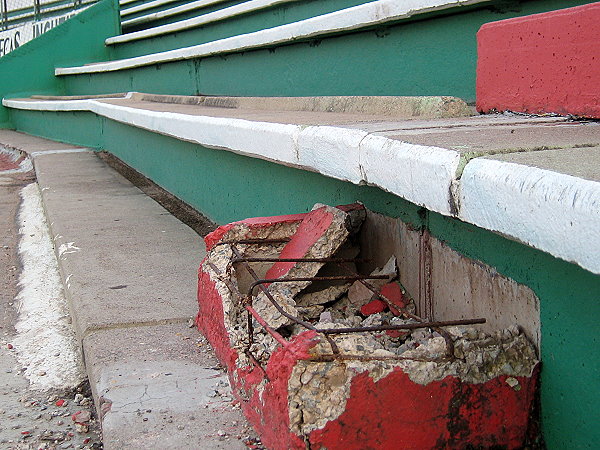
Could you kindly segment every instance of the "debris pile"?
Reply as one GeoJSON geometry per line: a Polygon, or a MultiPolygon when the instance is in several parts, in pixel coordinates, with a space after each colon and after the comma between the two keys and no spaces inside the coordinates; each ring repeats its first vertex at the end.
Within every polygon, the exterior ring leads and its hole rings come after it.
{"type": "MultiPolygon", "coordinates": [[[[424,411],[415,411],[415,420],[404,418],[411,430],[437,420],[440,430],[434,445],[463,443],[472,445],[523,444],[536,383],[535,370],[538,364],[534,348],[517,326],[491,334],[482,333],[472,326],[485,319],[427,322],[416,314],[414,302],[399,281],[396,261],[393,256],[384,266],[364,275],[357,272],[360,254],[357,236],[366,213],[361,204],[335,208],[318,204],[310,213],[303,215],[251,219],[222,227],[207,237],[208,254],[200,268],[198,325],[214,346],[217,354],[228,368],[234,391],[249,419],[263,435],[263,442],[282,448],[304,448],[306,441],[334,449],[341,432],[367,446],[382,438],[364,434],[363,419],[347,417],[370,403],[406,414],[404,402],[414,406],[415,397],[440,395],[439,404],[424,411]],[[484,414],[495,408],[507,391],[513,396],[515,411],[507,421],[492,421],[484,414]],[[483,405],[465,404],[474,390],[484,396],[483,405]],[[370,391],[356,395],[357,383],[370,391]],[[464,424],[465,419],[472,421],[472,429],[464,424]],[[283,432],[289,440],[280,439],[283,432]],[[462,429],[452,428],[456,422],[462,429]]],[[[386,412],[384,422],[378,427],[404,430],[397,417],[386,412]]],[[[423,446],[432,436],[403,438],[406,444],[423,446]]]]}

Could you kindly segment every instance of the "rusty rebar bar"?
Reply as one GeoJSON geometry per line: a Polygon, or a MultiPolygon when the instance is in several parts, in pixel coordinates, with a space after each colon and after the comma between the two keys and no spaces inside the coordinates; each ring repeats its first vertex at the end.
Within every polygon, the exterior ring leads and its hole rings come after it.
{"type": "Polygon", "coordinates": [[[244,257],[240,258],[233,258],[230,263],[245,262],[297,262],[301,263],[305,262],[308,263],[312,262],[333,263],[363,262],[368,262],[368,259],[344,258],[296,258],[258,257],[244,257]]]}
{"type": "Polygon", "coordinates": [[[284,347],[286,347],[291,344],[287,341],[261,317],[255,309],[248,305],[246,305],[246,309],[269,334],[280,344],[284,347]]]}
{"type": "MultiPolygon", "coordinates": [[[[425,320],[420,317],[395,304],[385,296],[379,292],[380,291],[365,280],[367,279],[359,279],[358,281],[377,296],[380,299],[386,303],[391,310],[396,309],[403,315],[408,318],[411,318],[419,322],[423,322],[425,320]]],[[[450,333],[442,328],[436,327],[433,329],[438,332],[444,339],[447,347],[447,354],[454,359],[454,342],[450,333]]],[[[337,265],[348,272],[352,272],[348,268],[344,267],[341,263],[337,265]]]]}
{"type": "Polygon", "coordinates": [[[358,281],[368,279],[385,279],[389,277],[386,275],[372,275],[370,276],[356,275],[350,276],[324,276],[302,277],[287,277],[267,279],[258,279],[253,283],[251,285],[248,291],[248,295],[250,295],[255,287],[268,284],[288,282],[317,281],[358,281]]]}
{"type": "Polygon", "coordinates": [[[482,324],[486,322],[486,318],[479,318],[475,319],[465,319],[449,321],[421,322],[404,324],[361,327],[352,327],[323,329],[317,329],[318,333],[329,334],[341,334],[359,332],[371,332],[393,330],[408,330],[424,328],[434,328],[446,326],[468,325],[477,324],[482,324]]]}
{"type": "MultiPolygon", "coordinates": [[[[269,301],[270,301],[280,314],[292,321],[301,325],[310,330],[316,330],[316,328],[311,324],[286,312],[278,303],[264,284],[257,284],[263,292],[269,301]]],[[[340,353],[336,343],[329,336],[324,336],[330,345],[334,354],[340,353]]],[[[250,267],[249,263],[245,262],[243,263],[245,268],[256,281],[261,281],[254,270],[250,267]]],[[[241,254],[235,245],[231,245],[232,252],[239,258],[242,258],[241,254]]],[[[248,305],[252,306],[252,293],[254,286],[250,289],[247,297],[248,299],[248,305]]]]}
{"type": "Polygon", "coordinates": [[[332,362],[338,360],[349,360],[372,361],[409,361],[432,362],[442,362],[452,360],[448,357],[432,358],[406,357],[398,355],[383,355],[379,356],[367,355],[341,354],[321,354],[307,359],[308,361],[317,362],[332,362]]]}

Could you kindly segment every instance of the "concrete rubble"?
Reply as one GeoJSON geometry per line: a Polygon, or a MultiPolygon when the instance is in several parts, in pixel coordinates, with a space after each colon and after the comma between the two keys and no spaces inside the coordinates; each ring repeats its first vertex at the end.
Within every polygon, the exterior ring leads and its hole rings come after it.
{"type": "MultiPolygon", "coordinates": [[[[360,416],[352,420],[353,414],[370,404],[381,404],[383,408],[399,408],[406,414],[402,401],[410,403],[415,410],[415,420],[403,428],[394,414],[371,418],[382,428],[410,430],[412,438],[403,438],[406,445],[426,446],[431,438],[415,432],[414,427],[430,426],[437,444],[468,443],[522,445],[529,426],[529,415],[536,387],[538,361],[534,347],[517,326],[487,334],[471,326],[448,327],[446,331],[427,328],[379,330],[325,335],[314,330],[413,324],[419,322],[413,301],[399,282],[395,257],[371,273],[382,278],[363,281],[299,281],[265,284],[272,297],[293,320],[278,311],[264,292],[256,287],[250,303],[260,318],[252,317],[252,337],[248,328],[249,287],[248,265],[254,270],[258,278],[333,276],[355,272],[356,264],[346,262],[232,262],[237,251],[246,257],[313,258],[355,258],[360,252],[355,238],[360,229],[360,219],[337,208],[318,205],[305,216],[257,219],[228,225],[228,229],[207,238],[208,253],[200,268],[198,325],[214,346],[218,356],[228,368],[234,394],[240,399],[245,414],[261,435],[264,443],[275,448],[302,448],[307,442],[316,447],[336,448],[342,435],[353,441],[358,429],[364,429],[360,416]],[[507,411],[512,417],[502,432],[486,416],[500,407],[510,395],[512,404],[507,411]],[[249,238],[288,238],[287,242],[264,245],[235,243],[231,245],[222,243],[249,238]],[[439,397],[440,405],[420,406],[412,401],[420,395],[439,397]],[[474,405],[467,399],[476,389],[483,405],[474,405]],[[396,398],[400,405],[385,406],[388,397],[396,398]],[[468,430],[452,431],[455,423],[462,423],[468,430]],[[362,392],[358,387],[361,383],[370,390],[362,392]],[[461,411],[451,409],[460,402],[461,411]],[[299,322],[309,323],[312,330],[299,322]]],[[[363,430],[357,445],[368,446],[382,439],[363,430]]]]}

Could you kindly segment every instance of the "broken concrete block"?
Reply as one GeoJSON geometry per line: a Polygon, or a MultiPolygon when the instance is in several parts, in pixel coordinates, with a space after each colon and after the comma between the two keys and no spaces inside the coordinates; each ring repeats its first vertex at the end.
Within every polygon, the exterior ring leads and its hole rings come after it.
{"type": "Polygon", "coordinates": [[[385,311],[388,307],[386,303],[378,299],[374,299],[360,308],[360,313],[365,316],[369,316],[375,314],[385,311]]]}
{"type": "MultiPolygon", "coordinates": [[[[237,268],[231,270],[232,248],[215,242],[200,267],[198,296],[200,311],[197,320],[200,330],[206,335],[222,363],[227,367],[233,391],[245,415],[260,434],[264,445],[273,449],[429,448],[502,447],[514,448],[525,445],[537,382],[538,362],[533,346],[517,327],[487,335],[469,327],[453,328],[454,354],[449,356],[447,342],[433,330],[422,328],[390,334],[384,331],[335,334],[328,335],[293,324],[279,329],[286,339],[273,330],[268,333],[255,319],[252,344],[248,335],[246,311],[237,268]]],[[[390,310],[374,313],[365,318],[338,305],[351,302],[345,296],[333,304],[298,306],[293,297],[307,286],[293,286],[287,290],[274,283],[268,288],[285,309],[289,307],[319,320],[314,325],[317,329],[328,330],[350,327],[416,323],[416,320],[397,317],[390,310]]],[[[273,235],[266,229],[254,230],[251,223],[229,229],[226,233],[273,235]]],[[[273,225],[280,234],[284,228],[292,239],[287,245],[278,247],[281,254],[294,237],[303,225],[273,225]]],[[[277,316],[262,309],[260,316],[272,327],[280,323],[277,316]]],[[[241,246],[246,256],[255,256],[266,249],[262,246],[241,246]]],[[[298,268],[282,261],[275,270],[288,275],[298,268]]],[[[388,284],[395,275],[395,260],[388,268],[389,277],[378,287],[388,284]]],[[[288,251],[304,248],[313,247],[296,242],[288,251]]],[[[335,245],[328,242],[326,253],[333,254],[335,245]]],[[[392,297],[397,294],[397,286],[387,287],[392,297]]],[[[317,274],[318,267],[307,270],[317,274]]],[[[315,243],[319,241],[319,234],[315,232],[315,243]]]]}
{"type": "MultiPolygon", "coordinates": [[[[355,281],[348,291],[348,300],[355,310],[357,310],[362,306],[371,301],[374,293],[359,281],[355,281]]],[[[396,259],[393,255],[388,261],[383,268],[374,270],[371,274],[375,276],[380,275],[388,275],[388,279],[380,279],[366,280],[370,285],[377,289],[381,288],[381,287],[397,277],[396,259]]]]}
{"type": "MultiPolygon", "coordinates": [[[[329,258],[342,246],[349,234],[346,225],[347,215],[339,209],[327,206],[321,206],[307,213],[289,242],[285,245],[280,254],[280,259],[303,258],[329,258]]],[[[266,280],[284,277],[302,278],[315,276],[324,263],[318,262],[303,263],[282,261],[274,263],[265,275],[266,280]]],[[[269,291],[290,314],[297,316],[298,312],[293,297],[312,282],[309,281],[296,281],[283,283],[275,283],[269,286],[269,291]]],[[[264,292],[260,292],[256,297],[253,304],[258,313],[274,328],[290,325],[294,322],[281,314],[273,305],[264,292]]]]}

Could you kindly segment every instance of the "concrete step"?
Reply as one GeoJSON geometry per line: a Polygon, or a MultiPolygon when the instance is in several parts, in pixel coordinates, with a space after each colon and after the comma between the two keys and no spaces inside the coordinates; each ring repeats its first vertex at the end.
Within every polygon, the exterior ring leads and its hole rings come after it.
{"type": "Polygon", "coordinates": [[[59,266],[75,329],[85,357],[85,365],[102,425],[105,449],[137,448],[220,449],[247,448],[235,437],[247,434],[243,417],[228,395],[226,378],[207,344],[188,323],[197,311],[196,292],[197,267],[204,254],[204,245],[201,238],[110,168],[90,150],[58,143],[4,130],[0,134],[1,143],[28,153],[33,160],[50,231],[54,241],[59,266]],[[224,396],[215,395],[215,389],[222,391],[224,396]]]}
{"type": "Polygon", "coordinates": [[[600,91],[597,86],[600,75],[600,60],[597,56],[600,37],[600,3],[593,4],[485,24],[478,33],[477,106],[480,111],[502,111],[509,110],[535,114],[554,113],[595,118],[600,118],[600,91]]]}
{"type": "MultiPolygon", "coordinates": [[[[307,111],[289,111],[284,107],[276,108],[276,100],[255,100],[238,101],[223,99],[224,108],[203,105],[203,100],[195,97],[186,102],[179,98],[132,94],[124,98],[77,100],[5,100],[4,105],[14,109],[12,113],[88,111],[106,119],[209,148],[235,153],[317,173],[358,185],[369,184],[429,210],[502,234],[580,266],[594,273],[600,273],[600,244],[594,237],[600,223],[597,205],[600,200],[600,124],[557,117],[533,117],[513,115],[498,115],[429,119],[400,119],[384,114],[360,114],[344,112],[323,112],[318,101],[304,100],[307,111]]],[[[204,212],[213,217],[220,213],[208,208],[204,212]]],[[[150,177],[162,177],[160,172],[153,171],[150,177]]],[[[329,104],[344,105],[343,98],[329,104]]],[[[219,101],[211,99],[206,104],[218,105],[219,101]]]]}

